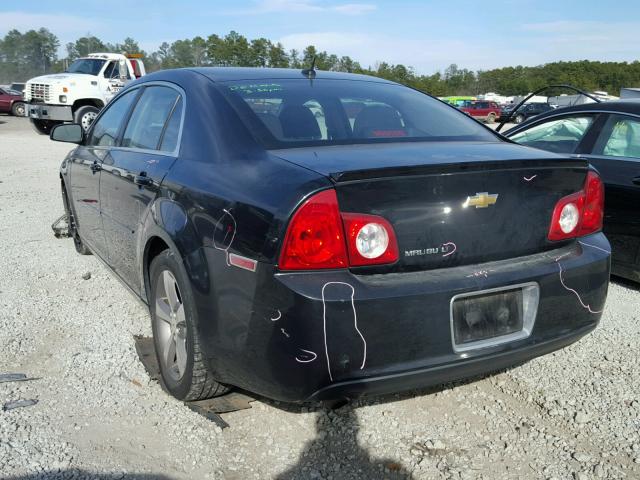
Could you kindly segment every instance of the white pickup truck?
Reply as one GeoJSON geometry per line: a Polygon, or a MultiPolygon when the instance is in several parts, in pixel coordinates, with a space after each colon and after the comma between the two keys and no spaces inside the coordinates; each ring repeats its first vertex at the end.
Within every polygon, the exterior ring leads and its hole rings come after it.
{"type": "Polygon", "coordinates": [[[26,113],[38,133],[48,134],[54,125],[64,122],[72,122],[80,124],[87,130],[99,112],[116,94],[127,83],[146,74],[141,55],[134,55],[107,53],[93,53],[85,57],[75,60],[64,73],[45,75],[30,79],[26,84],[24,91],[24,98],[27,103],[26,113]]]}

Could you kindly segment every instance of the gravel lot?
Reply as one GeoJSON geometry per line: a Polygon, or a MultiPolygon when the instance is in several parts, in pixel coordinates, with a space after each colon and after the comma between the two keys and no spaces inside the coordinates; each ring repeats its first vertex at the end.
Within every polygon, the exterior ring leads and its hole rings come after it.
{"type": "Polygon", "coordinates": [[[148,314],[95,258],[76,255],[71,239],[55,239],[49,226],[62,212],[58,176],[59,164],[69,147],[34,134],[25,119],[0,116],[0,346],[0,373],[24,373],[38,380],[0,384],[0,403],[21,399],[38,399],[37,405],[0,412],[0,478],[99,478],[244,479],[449,478],[453,479],[550,478],[640,478],[640,289],[627,283],[612,283],[602,323],[595,332],[569,348],[489,378],[402,395],[357,402],[334,411],[257,401],[251,409],[223,415],[231,427],[223,430],[166,395],[156,383],[150,381],[136,355],[133,334],[151,334],[148,314]]]}

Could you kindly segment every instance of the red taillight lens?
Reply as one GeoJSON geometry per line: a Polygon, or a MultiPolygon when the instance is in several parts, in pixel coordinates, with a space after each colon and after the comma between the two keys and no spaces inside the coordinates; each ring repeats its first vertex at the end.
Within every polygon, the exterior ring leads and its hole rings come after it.
{"type": "Polygon", "coordinates": [[[398,260],[398,248],[394,230],[388,221],[380,216],[351,213],[343,213],[342,217],[346,234],[349,262],[351,266],[375,265],[392,263],[398,260]]]}
{"type": "Polygon", "coordinates": [[[585,189],[586,197],[579,231],[578,235],[585,235],[596,232],[602,229],[603,225],[604,207],[604,186],[599,175],[592,171],[588,171],[587,178],[585,185],[585,189]]]}
{"type": "Polygon", "coordinates": [[[342,224],[335,190],[331,189],[320,192],[308,199],[295,213],[288,228],[280,258],[279,266],[283,270],[328,269],[339,268],[346,268],[348,263],[342,224]]]}
{"type": "Polygon", "coordinates": [[[554,209],[548,239],[552,241],[564,240],[597,232],[602,229],[604,206],[604,188],[600,176],[589,170],[584,188],[580,191],[562,198],[557,203],[554,209]]]}

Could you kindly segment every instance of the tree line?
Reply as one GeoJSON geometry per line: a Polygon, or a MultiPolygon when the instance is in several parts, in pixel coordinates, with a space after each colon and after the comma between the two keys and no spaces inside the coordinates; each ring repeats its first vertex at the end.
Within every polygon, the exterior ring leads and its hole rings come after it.
{"type": "Polygon", "coordinates": [[[372,66],[363,66],[352,58],[317,50],[315,46],[310,45],[300,51],[294,49],[288,50],[280,43],[264,38],[249,39],[233,30],[222,37],[216,34],[162,43],[156,51],[144,52],[133,38],[125,38],[122,43],[107,43],[92,35],[87,35],[65,45],[66,57],[58,58],[60,40],[45,27],[23,33],[15,29],[8,32],[0,41],[0,84],[15,81],[23,81],[41,74],[62,72],[72,60],[93,52],[142,53],[148,73],[160,69],[199,66],[235,66],[308,68],[315,57],[317,69],[373,75],[401,83],[437,96],[452,95],[474,95],[491,91],[506,95],[523,95],[549,84],[567,83],[586,90],[603,90],[617,95],[621,87],[640,86],[640,62],[609,62],[589,61],[557,62],[536,66],[520,66],[474,71],[452,64],[443,71],[427,75],[417,74],[412,67],[382,61],[372,66]]]}

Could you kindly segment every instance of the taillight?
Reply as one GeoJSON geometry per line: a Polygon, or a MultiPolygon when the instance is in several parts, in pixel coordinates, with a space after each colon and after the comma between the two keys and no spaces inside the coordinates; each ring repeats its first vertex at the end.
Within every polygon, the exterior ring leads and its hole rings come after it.
{"type": "Polygon", "coordinates": [[[308,199],[296,212],[290,222],[284,242],[279,264],[280,268],[286,270],[325,269],[346,268],[348,263],[342,224],[335,190],[331,189],[320,192],[308,199]]]}
{"type": "Polygon", "coordinates": [[[304,202],[293,216],[287,230],[280,257],[279,266],[281,270],[302,270],[346,268],[352,266],[360,266],[392,263],[398,260],[398,248],[394,230],[388,221],[379,216],[350,213],[340,213],[335,190],[329,189],[314,195],[304,202]]]}
{"type": "Polygon", "coordinates": [[[569,239],[594,233],[602,229],[604,206],[604,188],[599,175],[589,170],[583,189],[575,193],[562,198],[557,203],[554,209],[548,239],[554,241],[569,239]]]}
{"type": "Polygon", "coordinates": [[[350,266],[360,266],[392,263],[398,260],[398,251],[397,242],[393,228],[387,220],[379,216],[351,213],[343,213],[342,217],[345,229],[350,266]]]}

